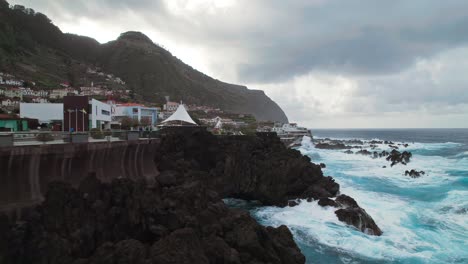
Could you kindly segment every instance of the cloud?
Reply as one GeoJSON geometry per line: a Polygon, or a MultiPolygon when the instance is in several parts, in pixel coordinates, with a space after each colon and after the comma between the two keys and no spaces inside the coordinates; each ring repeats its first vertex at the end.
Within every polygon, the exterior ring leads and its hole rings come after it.
{"type": "Polygon", "coordinates": [[[468,78],[465,77],[468,67],[461,59],[468,55],[468,1],[406,0],[385,1],[363,0],[297,0],[293,1],[273,0],[97,0],[93,1],[77,0],[10,0],[34,8],[50,16],[54,22],[64,30],[91,36],[103,42],[116,38],[120,32],[131,30],[142,31],[192,66],[218,79],[236,83],[247,84],[252,88],[264,89],[287,113],[294,120],[324,126],[398,126],[468,126],[462,117],[467,115],[468,78]]]}
{"type": "Polygon", "coordinates": [[[402,72],[387,75],[369,76],[339,75],[316,71],[296,78],[290,81],[279,84],[251,84],[252,87],[263,89],[282,106],[289,111],[289,118],[312,127],[468,127],[468,74],[468,63],[459,59],[468,56],[468,46],[443,52],[429,59],[418,59],[415,64],[402,72]]]}
{"type": "Polygon", "coordinates": [[[336,73],[361,74],[384,74],[398,72],[410,67],[419,57],[429,57],[441,51],[466,43],[468,39],[468,13],[462,11],[468,9],[468,2],[456,0],[442,2],[417,0],[411,1],[346,1],[324,0],[307,1],[301,0],[292,1],[266,0],[249,1],[217,0],[144,0],[140,1],[120,0],[73,1],[57,0],[40,0],[30,1],[24,0],[17,2],[29,3],[53,16],[58,23],[66,23],[81,18],[91,19],[107,25],[118,25],[123,29],[136,29],[131,27],[151,28],[166,39],[171,39],[205,47],[207,51],[227,47],[235,52],[226,54],[217,60],[233,65],[237,79],[249,82],[277,82],[287,80],[314,70],[324,70],[336,73]]]}

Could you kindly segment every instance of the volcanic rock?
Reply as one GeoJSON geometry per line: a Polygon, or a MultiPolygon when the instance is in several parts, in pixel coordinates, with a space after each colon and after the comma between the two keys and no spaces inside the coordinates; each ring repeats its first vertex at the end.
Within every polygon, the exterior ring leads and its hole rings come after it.
{"type": "Polygon", "coordinates": [[[348,208],[336,210],[335,213],[340,221],[341,221],[354,226],[359,230],[367,234],[372,235],[379,236],[383,233],[380,229],[375,223],[373,219],[367,214],[365,210],[359,207],[348,207],[348,208]]]}
{"type": "Polygon", "coordinates": [[[319,143],[315,145],[315,148],[320,149],[340,150],[345,149],[350,149],[353,147],[344,144],[342,143],[337,143],[333,144],[327,143],[319,143]]]}
{"type": "MultiPolygon", "coordinates": [[[[198,181],[187,182],[168,188],[156,186],[152,187],[126,179],[117,179],[110,183],[99,183],[96,187],[101,190],[100,194],[87,196],[82,191],[60,182],[52,183],[43,203],[36,208],[37,217],[27,219],[23,222],[8,223],[4,217],[0,217],[0,224],[2,243],[0,243],[0,260],[4,263],[85,263],[91,264],[106,263],[140,264],[149,263],[304,263],[305,259],[296,245],[288,228],[267,228],[260,226],[245,210],[228,208],[220,199],[215,197],[198,181]],[[164,203],[168,199],[172,203],[164,203]]],[[[96,179],[88,178],[80,186],[85,186],[96,179]]]]}
{"type": "Polygon", "coordinates": [[[354,226],[359,230],[367,234],[379,236],[383,233],[373,220],[371,216],[368,215],[364,209],[362,209],[354,199],[346,195],[342,194],[336,198],[335,202],[343,208],[336,211],[335,212],[339,220],[348,224],[354,226]]]}
{"type": "Polygon", "coordinates": [[[333,200],[329,198],[321,198],[320,200],[319,198],[318,204],[323,207],[327,206],[338,207],[339,205],[333,200]]]}
{"type": "Polygon", "coordinates": [[[355,227],[359,230],[367,234],[372,235],[380,236],[382,232],[376,224],[370,215],[367,214],[365,210],[361,208],[358,204],[353,198],[343,194],[341,194],[334,200],[327,198],[323,198],[319,199],[318,204],[323,207],[328,206],[340,208],[341,209],[336,210],[335,213],[340,221],[344,222],[355,227]]]}
{"type": "Polygon", "coordinates": [[[372,153],[366,149],[358,151],[354,154],[367,155],[365,156],[372,155],[372,153]]]}
{"type": "Polygon", "coordinates": [[[405,165],[410,162],[411,156],[412,158],[412,153],[410,152],[405,151],[403,152],[402,153],[394,149],[395,150],[392,150],[387,158],[386,158],[387,160],[392,162],[391,165],[391,167],[399,163],[405,165]]]}
{"type": "Polygon", "coordinates": [[[405,172],[405,176],[410,176],[412,178],[418,178],[422,176],[423,175],[425,175],[425,172],[423,171],[417,171],[413,169],[410,171],[406,170],[405,172]]]}

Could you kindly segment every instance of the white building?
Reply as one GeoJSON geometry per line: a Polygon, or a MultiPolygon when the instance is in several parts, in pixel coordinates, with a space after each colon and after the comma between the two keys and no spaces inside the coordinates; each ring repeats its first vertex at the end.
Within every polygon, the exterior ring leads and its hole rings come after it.
{"type": "Polygon", "coordinates": [[[62,120],[63,122],[64,108],[63,104],[59,103],[20,103],[20,118],[27,118],[38,119],[40,123],[51,123],[51,121],[62,120]]]}
{"type": "Polygon", "coordinates": [[[43,97],[47,97],[49,96],[49,92],[44,90],[38,90],[40,91],[36,91],[35,94],[36,96],[43,97]]]}
{"type": "Polygon", "coordinates": [[[125,104],[112,104],[112,114],[114,121],[120,121],[124,117],[129,117],[138,120],[140,123],[143,120],[148,120],[149,125],[155,127],[158,119],[158,108],[152,107],[147,107],[143,105],[132,103],[127,103],[125,104]]]}
{"type": "Polygon", "coordinates": [[[90,128],[106,129],[110,129],[110,125],[112,120],[111,111],[111,105],[104,103],[94,99],[90,100],[90,107],[91,111],[90,116],[90,128]]]}
{"type": "Polygon", "coordinates": [[[77,95],[78,93],[78,91],[73,89],[66,88],[64,89],[55,89],[50,93],[49,97],[53,99],[60,99],[70,94],[77,95]]]}
{"type": "Polygon", "coordinates": [[[22,93],[21,92],[18,88],[10,88],[12,89],[8,89],[4,91],[4,95],[7,97],[11,98],[18,97],[22,99],[23,97],[22,93]]]}
{"type": "Polygon", "coordinates": [[[43,104],[45,103],[49,103],[48,99],[47,98],[39,97],[34,97],[32,100],[33,103],[39,103],[43,104]]]}
{"type": "Polygon", "coordinates": [[[23,81],[16,80],[10,79],[6,80],[5,80],[4,84],[6,85],[15,86],[21,86],[23,85],[23,81]]]}

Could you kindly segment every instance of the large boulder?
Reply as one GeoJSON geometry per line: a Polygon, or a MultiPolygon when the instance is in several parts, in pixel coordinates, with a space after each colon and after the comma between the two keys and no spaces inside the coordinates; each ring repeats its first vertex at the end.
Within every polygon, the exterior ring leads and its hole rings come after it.
{"type": "Polygon", "coordinates": [[[334,200],[327,198],[323,198],[318,201],[319,206],[330,206],[334,207],[339,208],[335,213],[339,220],[347,224],[355,227],[359,230],[367,234],[379,236],[383,233],[374,221],[371,216],[367,214],[365,210],[361,208],[358,204],[352,197],[342,194],[334,200]]]}
{"type": "Polygon", "coordinates": [[[379,236],[383,233],[380,229],[375,223],[373,219],[367,214],[365,210],[359,207],[349,207],[342,209],[338,209],[335,213],[340,221],[344,222],[355,227],[359,230],[367,234],[372,235],[379,236]]]}

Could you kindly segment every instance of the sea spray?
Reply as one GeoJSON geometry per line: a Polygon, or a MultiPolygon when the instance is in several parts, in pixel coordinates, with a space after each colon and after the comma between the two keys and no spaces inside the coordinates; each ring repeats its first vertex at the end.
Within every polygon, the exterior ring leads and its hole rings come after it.
{"type": "MultiPolygon", "coordinates": [[[[401,151],[405,150],[413,152],[413,158],[409,164],[390,167],[388,162],[383,158],[372,159],[368,156],[344,153],[344,151],[315,149],[310,138],[304,138],[298,150],[304,155],[309,156],[314,163],[326,163],[324,174],[333,176],[341,186],[341,192],[352,196],[374,219],[385,233],[380,237],[368,236],[339,221],[334,214],[334,209],[320,207],[316,201],[301,201],[298,206],[282,208],[275,207],[257,208],[252,210],[253,215],[264,224],[276,226],[285,224],[291,228],[299,245],[310,263],[468,263],[467,243],[468,239],[468,188],[467,184],[468,172],[467,144],[461,139],[445,137],[438,140],[431,138],[431,142],[411,142],[415,138],[414,134],[406,139],[400,132],[398,140],[392,141],[397,145],[410,142],[407,148],[399,146],[401,151]],[[424,170],[426,174],[416,179],[403,175],[406,169],[424,170]]],[[[371,131],[355,138],[366,140],[381,137],[371,131]]],[[[390,150],[388,144],[378,144],[373,151],[390,150]]],[[[365,144],[364,148],[370,149],[370,144],[365,144]]],[[[320,135],[323,139],[328,136],[320,135]]]]}

